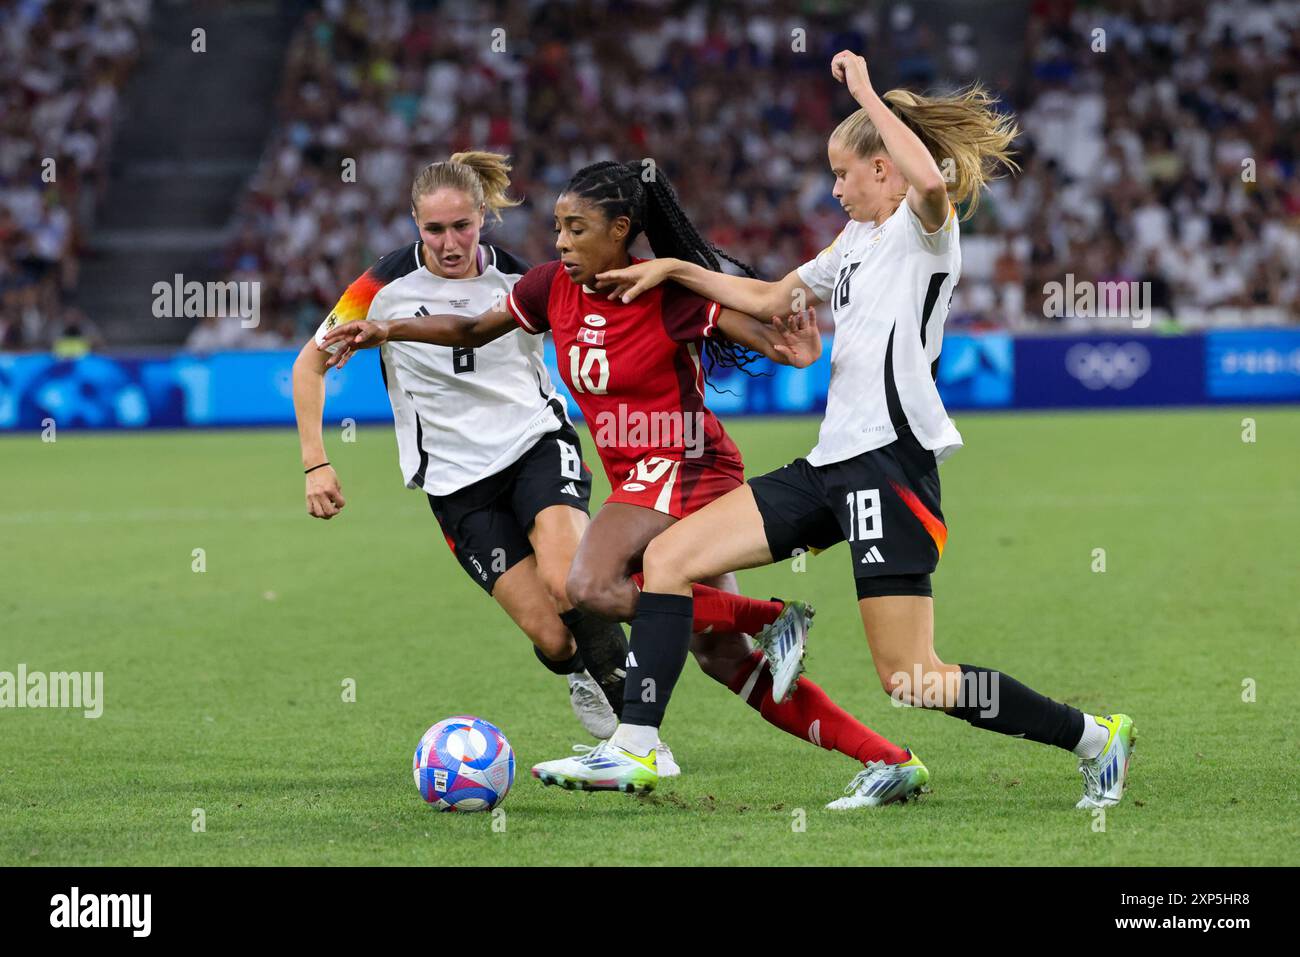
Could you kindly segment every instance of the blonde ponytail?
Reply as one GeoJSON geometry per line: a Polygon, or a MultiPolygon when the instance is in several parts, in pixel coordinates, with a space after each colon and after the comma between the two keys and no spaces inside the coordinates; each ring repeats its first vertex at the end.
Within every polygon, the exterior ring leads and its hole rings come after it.
{"type": "MultiPolygon", "coordinates": [[[[881,97],[894,113],[921,139],[947,180],[949,196],[955,205],[970,200],[963,219],[969,218],[978,206],[981,189],[992,179],[1020,168],[1011,158],[1010,145],[1020,132],[1014,117],[994,110],[996,99],[978,84],[946,96],[922,96],[901,88],[889,91],[881,97]]],[[[864,158],[885,152],[883,141],[864,109],[859,109],[839,124],[831,136],[864,158]]]]}
{"type": "Polygon", "coordinates": [[[509,174],[511,168],[506,155],[483,151],[468,151],[454,154],[446,161],[433,163],[421,170],[412,184],[411,193],[412,208],[416,208],[420,197],[446,187],[460,189],[469,195],[476,206],[482,205],[498,222],[501,218],[500,210],[518,205],[521,201],[510,197],[507,193],[510,183],[509,174]]]}

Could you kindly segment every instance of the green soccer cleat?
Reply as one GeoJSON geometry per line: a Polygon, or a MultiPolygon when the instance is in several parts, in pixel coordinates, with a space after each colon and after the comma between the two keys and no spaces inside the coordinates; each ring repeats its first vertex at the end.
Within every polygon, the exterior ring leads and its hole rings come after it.
{"type": "Polygon", "coordinates": [[[576,757],[564,758],[535,765],[531,773],[545,784],[559,786],[569,790],[610,791],[637,793],[654,790],[659,778],[657,767],[657,750],[652,750],[647,756],[640,756],[603,740],[589,751],[576,757]]]}
{"type": "Polygon", "coordinates": [[[881,761],[870,762],[852,780],[845,790],[847,795],[826,805],[827,809],[840,810],[879,806],[906,801],[928,791],[929,772],[922,762],[909,750],[909,760],[899,764],[889,765],[881,761]]]}
{"type": "Polygon", "coordinates": [[[1110,733],[1106,745],[1095,759],[1080,759],[1079,769],[1084,778],[1084,795],[1075,806],[1079,809],[1090,809],[1110,807],[1118,804],[1123,796],[1130,762],[1135,748],[1136,730],[1131,717],[1124,714],[1116,714],[1112,716],[1097,716],[1096,720],[1108,727],[1110,733]]]}
{"type": "Polygon", "coordinates": [[[808,633],[816,610],[808,603],[800,601],[788,601],[777,618],[755,636],[755,643],[763,652],[769,664],[772,676],[772,696],[774,701],[781,702],[790,696],[797,681],[804,669],[803,663],[808,633]]]}

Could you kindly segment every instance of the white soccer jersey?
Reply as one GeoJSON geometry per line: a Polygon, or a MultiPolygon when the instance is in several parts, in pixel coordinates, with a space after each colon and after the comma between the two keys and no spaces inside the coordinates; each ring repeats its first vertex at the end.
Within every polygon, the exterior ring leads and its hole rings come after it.
{"type": "MultiPolygon", "coordinates": [[[[380,348],[381,369],[393,411],[401,471],[407,485],[442,497],[512,465],[542,435],[559,429],[567,417],[543,363],[543,339],[516,329],[482,347],[459,349],[417,342],[385,342],[380,348]]],[[[504,251],[486,244],[479,246],[479,276],[457,280],[438,277],[422,262],[422,243],[418,241],[386,255],[353,282],[315,335],[319,344],[327,331],[340,324],[363,319],[378,322],[424,314],[478,315],[503,304],[511,289],[528,267],[504,251]]]]}
{"type": "Polygon", "coordinates": [[[904,200],[896,212],[881,224],[850,222],[830,246],[798,269],[798,275],[818,299],[831,305],[835,329],[827,405],[817,444],[807,458],[813,466],[834,463],[892,443],[906,424],[919,442],[941,461],[961,446],[962,439],[943,406],[934,379],[953,287],[960,275],[959,226],[954,208],[941,229],[930,235],[904,200]]]}

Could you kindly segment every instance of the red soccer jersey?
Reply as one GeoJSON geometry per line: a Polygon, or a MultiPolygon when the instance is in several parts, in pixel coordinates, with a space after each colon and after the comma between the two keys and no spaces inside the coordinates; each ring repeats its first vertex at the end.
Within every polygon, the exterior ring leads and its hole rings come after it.
{"type": "MultiPolygon", "coordinates": [[[[550,328],[554,338],[560,374],[577,402],[590,429],[612,487],[657,481],[660,462],[679,463],[692,474],[723,473],[729,486],[743,481],[743,463],[739,450],[705,403],[702,361],[706,338],[715,332],[721,307],[673,282],[664,283],[629,303],[607,299],[603,293],[589,293],[566,275],[557,260],[530,269],[513,287],[507,306],[522,328],[537,335],[550,328]]],[[[690,512],[705,502],[693,502],[680,511],[690,512]]]]}

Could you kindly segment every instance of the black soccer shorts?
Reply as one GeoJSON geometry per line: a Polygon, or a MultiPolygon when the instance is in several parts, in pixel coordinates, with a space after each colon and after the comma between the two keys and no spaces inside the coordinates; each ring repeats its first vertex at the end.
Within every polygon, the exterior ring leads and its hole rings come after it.
{"type": "Polygon", "coordinates": [[[534,552],[527,536],[538,512],[553,505],[568,505],[589,513],[591,473],[582,460],[580,438],[566,418],[560,430],[544,435],[513,464],[499,472],[445,496],[426,496],[451,550],[467,573],[490,595],[504,572],[534,552]]]}
{"type": "Polygon", "coordinates": [[[919,444],[909,429],[903,429],[895,442],[844,461],[814,467],[804,458],[750,481],[774,561],[809,550],[821,550],[845,540],[849,543],[858,598],[888,595],[932,595],[930,575],[936,568],[948,534],[940,507],[940,482],[934,455],[919,444]]]}

